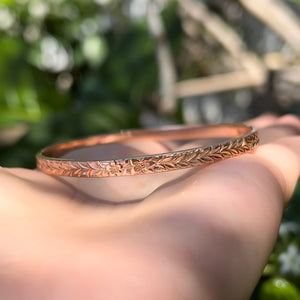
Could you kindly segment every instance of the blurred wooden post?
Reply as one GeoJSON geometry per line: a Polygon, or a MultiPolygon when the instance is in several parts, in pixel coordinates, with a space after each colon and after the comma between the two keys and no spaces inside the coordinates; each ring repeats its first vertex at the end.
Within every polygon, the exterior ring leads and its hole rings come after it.
{"type": "MultiPolygon", "coordinates": [[[[204,3],[194,0],[177,0],[179,4],[179,8],[189,17],[202,24],[241,66],[240,70],[204,77],[185,80],[176,83],[176,73],[172,55],[167,41],[166,34],[161,17],[158,11],[156,0],[150,2],[148,9],[148,17],[149,29],[156,43],[157,59],[159,67],[160,89],[161,98],[159,108],[161,113],[174,113],[176,106],[176,98],[180,98],[244,88],[260,86],[265,84],[268,76],[268,68],[272,69],[274,64],[274,59],[270,62],[270,55],[260,59],[255,53],[248,50],[247,47],[237,33],[216,14],[212,12],[206,7],[204,3]]],[[[282,37],[287,44],[298,54],[300,51],[300,21],[296,14],[285,4],[280,0],[239,0],[242,5],[250,12],[282,37]]],[[[280,52],[276,57],[280,56],[281,64],[276,63],[276,68],[283,68],[286,66],[285,59],[280,52]]]]}
{"type": "Polygon", "coordinates": [[[253,53],[247,50],[246,46],[235,31],[222,20],[219,16],[208,10],[204,4],[198,1],[190,0],[178,0],[180,6],[188,16],[200,22],[223,46],[239,63],[243,70],[234,71],[229,73],[214,75],[206,77],[181,81],[176,83],[176,93],[178,97],[185,97],[223,91],[243,88],[262,85],[265,83],[267,76],[267,71],[262,61],[253,53]]]}
{"type": "Polygon", "coordinates": [[[278,35],[282,37],[291,48],[295,51],[299,53],[300,51],[300,21],[297,15],[289,8],[287,4],[280,0],[238,0],[247,10],[277,33],[278,35]]]}
{"type": "Polygon", "coordinates": [[[153,38],[156,45],[156,53],[159,70],[160,99],[158,108],[160,113],[165,114],[171,114],[175,113],[176,107],[176,99],[175,88],[176,78],[177,78],[173,59],[167,38],[166,33],[163,22],[159,13],[159,9],[155,0],[149,2],[148,7],[147,14],[148,24],[149,30],[153,38]]]}

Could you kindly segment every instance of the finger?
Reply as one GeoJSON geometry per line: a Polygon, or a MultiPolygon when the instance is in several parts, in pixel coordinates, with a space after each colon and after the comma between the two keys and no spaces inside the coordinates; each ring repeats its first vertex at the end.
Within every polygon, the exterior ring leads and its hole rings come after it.
{"type": "Polygon", "coordinates": [[[289,115],[285,115],[277,119],[276,122],[278,124],[287,124],[294,125],[295,127],[299,126],[299,124],[300,120],[298,116],[290,114],[289,115]]]}
{"type": "MultiPolygon", "coordinates": [[[[271,114],[267,114],[248,121],[245,123],[258,129],[260,141],[260,144],[263,144],[271,142],[276,139],[284,137],[296,135],[300,134],[300,119],[293,115],[287,115],[283,117],[279,118],[271,114]]],[[[213,144],[221,143],[229,139],[225,138],[213,138],[209,139],[202,139],[190,141],[182,144],[175,149],[180,150],[194,147],[205,146],[213,144]]]]}
{"type": "Polygon", "coordinates": [[[293,137],[287,137],[281,138],[272,143],[267,144],[260,147],[256,150],[255,156],[263,159],[266,163],[266,167],[270,169],[274,175],[277,181],[281,187],[283,198],[283,203],[286,205],[292,194],[294,190],[299,177],[300,169],[300,136],[295,136],[293,137]]]}
{"type": "Polygon", "coordinates": [[[259,129],[260,144],[265,144],[270,143],[277,139],[285,137],[299,135],[300,133],[300,119],[297,117],[292,115],[288,115],[277,119],[274,123],[266,127],[259,129]]]}
{"type": "Polygon", "coordinates": [[[252,126],[256,128],[261,128],[269,126],[273,124],[277,121],[278,117],[277,115],[271,113],[267,113],[260,116],[249,120],[244,123],[251,126],[252,126]]]}

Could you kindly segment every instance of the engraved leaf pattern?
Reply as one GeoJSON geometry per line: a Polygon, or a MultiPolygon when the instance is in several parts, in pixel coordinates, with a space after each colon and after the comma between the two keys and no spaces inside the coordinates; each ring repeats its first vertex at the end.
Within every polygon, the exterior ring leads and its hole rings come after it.
{"type": "Polygon", "coordinates": [[[255,132],[244,137],[233,139],[223,144],[205,147],[197,148],[171,153],[156,155],[149,157],[118,159],[107,161],[67,161],[41,158],[37,156],[37,168],[51,175],[92,178],[97,177],[124,176],[129,175],[153,173],[169,171],[208,164],[233,157],[253,150],[258,143],[259,139],[257,133],[255,132]]]}

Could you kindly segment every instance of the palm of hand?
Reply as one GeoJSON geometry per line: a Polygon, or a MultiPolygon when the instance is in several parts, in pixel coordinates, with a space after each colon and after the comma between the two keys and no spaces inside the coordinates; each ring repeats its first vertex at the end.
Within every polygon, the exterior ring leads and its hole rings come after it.
{"type": "MultiPolygon", "coordinates": [[[[144,200],[120,205],[101,202],[97,203],[74,181],[71,185],[36,171],[20,169],[1,170],[0,235],[2,239],[0,246],[0,263],[3,267],[0,273],[0,291],[5,299],[199,299],[199,294],[204,299],[238,299],[247,298],[255,284],[275,241],[283,206],[283,201],[289,197],[297,179],[299,166],[299,137],[281,137],[294,134],[300,127],[295,119],[267,121],[276,128],[261,131],[272,142],[263,146],[255,153],[243,156],[206,167],[155,175],[122,178],[122,182],[113,182],[111,188],[117,192],[121,185],[128,194],[144,200]],[[153,192],[146,195],[138,194],[141,186],[148,185],[153,192]],[[279,158],[285,158],[283,164],[279,158]],[[279,137],[275,136],[281,130],[279,137]]],[[[106,181],[102,187],[94,181],[83,184],[96,191],[105,189],[106,181]]]]}

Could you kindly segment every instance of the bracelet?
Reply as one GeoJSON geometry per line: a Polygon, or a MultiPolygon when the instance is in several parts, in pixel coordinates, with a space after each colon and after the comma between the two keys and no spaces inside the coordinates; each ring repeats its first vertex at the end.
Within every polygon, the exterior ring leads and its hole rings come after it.
{"type": "Polygon", "coordinates": [[[134,130],[122,131],[119,133],[95,136],[51,146],[42,150],[36,155],[37,167],[40,171],[50,175],[76,177],[93,178],[117,176],[126,176],[164,172],[169,171],[193,167],[214,163],[226,159],[251,151],[257,146],[259,140],[257,131],[250,126],[235,124],[218,124],[220,125],[197,126],[181,126],[157,129],[143,130],[134,130]],[[202,147],[198,147],[177,151],[156,154],[104,160],[78,160],[61,158],[61,156],[73,150],[103,144],[112,144],[133,141],[141,141],[145,140],[160,141],[186,139],[209,138],[226,138],[225,142],[202,147]]]}

